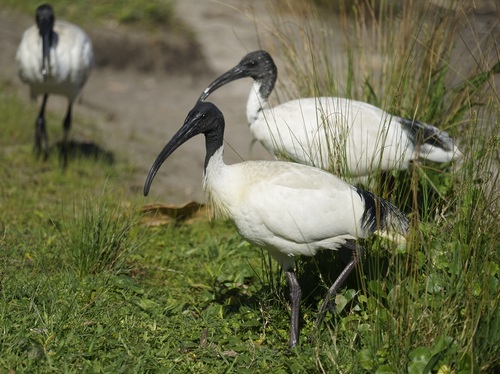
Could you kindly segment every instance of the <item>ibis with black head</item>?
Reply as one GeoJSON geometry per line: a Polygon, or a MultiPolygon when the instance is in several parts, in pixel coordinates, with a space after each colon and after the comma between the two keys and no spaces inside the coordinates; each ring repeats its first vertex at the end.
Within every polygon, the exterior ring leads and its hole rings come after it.
{"type": "Polygon", "coordinates": [[[345,280],[359,262],[363,249],[355,240],[377,234],[404,239],[409,231],[409,224],[405,215],[389,202],[375,196],[371,193],[348,184],[332,174],[318,168],[284,161],[249,161],[228,165],[223,161],[223,139],[225,123],[223,114],[213,103],[199,102],[189,113],[183,125],[167,144],[155,160],[145,181],[144,196],[148,195],[152,182],[160,167],[175,150],[191,138],[199,134],[205,134],[206,156],[204,166],[203,186],[207,202],[211,204],[216,215],[230,220],[242,237],[252,244],[267,250],[282,267],[285,273],[290,292],[291,310],[291,323],[289,344],[292,348],[298,343],[301,288],[294,271],[297,256],[313,256],[321,249],[335,250],[343,246],[352,250],[353,257],[331,287],[319,311],[317,325],[331,298],[337,293],[345,280]]]}
{"type": "Polygon", "coordinates": [[[277,157],[303,164],[315,166],[355,180],[364,183],[369,175],[376,171],[401,170],[407,169],[412,160],[422,159],[443,163],[461,159],[462,154],[451,137],[446,132],[428,124],[390,114],[375,106],[364,102],[338,97],[316,97],[296,99],[271,108],[268,101],[277,80],[277,68],[270,54],[262,49],[246,54],[237,65],[213,81],[203,92],[198,101],[203,101],[217,89],[233,81],[247,77],[252,78],[253,82],[248,99],[246,112],[249,128],[255,139],[259,141],[269,152],[277,157]]]}
{"type": "Polygon", "coordinates": [[[63,123],[63,138],[61,148],[61,157],[63,168],[66,166],[68,153],[68,140],[72,119],[72,107],[73,103],[85,84],[91,72],[94,62],[92,43],[87,34],[79,27],[74,24],[64,21],[55,19],[54,9],[48,4],[42,4],[36,10],[35,18],[36,24],[26,30],[23,35],[17,50],[16,58],[19,69],[19,75],[22,81],[29,85],[32,99],[36,99],[38,95],[43,95],[42,104],[35,123],[35,143],[34,148],[37,155],[44,154],[46,158],[48,154],[48,139],[46,130],[45,109],[49,95],[58,95],[66,97],[68,101],[67,111],[63,123]]]}

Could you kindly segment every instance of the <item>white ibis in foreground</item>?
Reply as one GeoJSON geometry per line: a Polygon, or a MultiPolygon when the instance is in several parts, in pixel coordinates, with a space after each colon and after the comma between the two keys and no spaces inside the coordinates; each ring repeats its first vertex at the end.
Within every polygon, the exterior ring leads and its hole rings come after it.
{"type": "Polygon", "coordinates": [[[53,8],[46,3],[37,7],[35,18],[36,24],[25,31],[17,51],[16,58],[19,68],[19,75],[22,81],[29,85],[32,99],[36,99],[37,95],[43,95],[43,101],[35,125],[35,152],[39,155],[42,151],[47,158],[48,152],[48,140],[46,130],[45,109],[49,94],[65,96],[68,100],[68,108],[63,124],[63,139],[61,149],[61,157],[64,168],[67,163],[67,144],[72,118],[72,105],[85,83],[90,74],[93,64],[93,53],[91,40],[83,30],[74,24],[60,20],[56,21],[53,8]]]}
{"type": "Polygon", "coordinates": [[[398,169],[406,169],[411,161],[417,159],[425,159],[441,163],[459,159],[462,154],[447,133],[435,127],[413,120],[392,115],[368,103],[337,97],[322,97],[302,98],[290,101],[272,108],[268,104],[268,100],[277,79],[277,68],[271,56],[265,51],[259,50],[247,54],[238,64],[211,83],[200,96],[199,101],[203,101],[218,88],[237,79],[248,77],[253,78],[253,83],[247,103],[247,118],[250,129],[255,139],[261,142],[268,151],[277,157],[308,165],[316,166],[343,176],[356,178],[362,183],[372,171],[398,169]]]}
{"type": "Polygon", "coordinates": [[[180,146],[189,139],[199,134],[205,134],[206,150],[203,185],[207,201],[211,204],[217,216],[227,218],[232,222],[241,236],[252,244],[267,250],[284,270],[290,291],[291,307],[291,327],[289,345],[293,347],[298,342],[301,289],[294,271],[295,258],[300,255],[314,256],[318,250],[325,249],[335,250],[344,245],[353,250],[353,257],[331,287],[320,309],[317,325],[327,306],[331,297],[335,295],[349,274],[360,260],[363,248],[354,241],[358,238],[365,238],[373,234],[385,235],[392,232],[401,238],[408,233],[409,226],[407,218],[392,204],[368,192],[349,185],[334,175],[315,167],[282,161],[250,161],[227,165],[223,162],[223,137],[225,124],[223,115],[213,103],[199,102],[189,113],[183,125],[159,154],[147,177],[144,188],[144,196],[148,195],[151,184],[162,163],[180,146]]]}

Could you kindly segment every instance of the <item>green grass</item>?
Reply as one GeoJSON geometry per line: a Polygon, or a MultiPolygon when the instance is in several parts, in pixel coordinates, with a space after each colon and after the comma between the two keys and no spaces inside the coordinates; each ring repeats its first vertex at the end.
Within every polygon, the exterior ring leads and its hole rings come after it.
{"type": "MultiPolygon", "coordinates": [[[[113,0],[102,1],[96,0],[87,1],[83,0],[70,1],[64,0],[54,0],[50,2],[55,11],[56,17],[77,23],[83,26],[92,25],[118,24],[127,25],[148,30],[168,29],[172,31],[183,29],[175,14],[175,8],[172,0],[152,0],[146,2],[142,0],[129,0],[125,1],[113,0]]],[[[3,5],[15,10],[34,15],[37,3],[25,1],[7,0],[3,0],[3,5]]]]}
{"type": "MultiPolygon", "coordinates": [[[[0,86],[0,112],[4,121],[0,137],[1,151],[0,200],[0,293],[0,371],[37,372],[83,371],[124,372],[169,371],[192,372],[220,370],[224,371],[289,370],[290,366],[311,369],[316,365],[310,346],[308,355],[289,353],[286,348],[288,336],[288,313],[281,286],[279,299],[269,287],[266,259],[261,251],[245,243],[227,222],[211,223],[204,219],[190,224],[172,224],[156,228],[143,226],[139,205],[145,202],[141,196],[135,196],[125,187],[131,168],[118,162],[113,164],[81,156],[73,156],[66,171],[62,172],[57,154],[54,150],[46,161],[36,159],[32,152],[33,111],[27,110],[8,87],[0,86]]],[[[49,114],[49,132],[53,143],[61,136],[58,122],[49,114]]]]}
{"type": "MultiPolygon", "coordinates": [[[[392,187],[374,178],[376,191],[409,210],[414,234],[407,247],[396,247],[384,241],[367,241],[362,267],[352,276],[336,299],[336,314],[327,315],[317,341],[311,344],[304,340],[312,330],[321,298],[343,265],[344,254],[320,253],[316,259],[300,262],[298,272],[304,293],[301,321],[301,345],[288,351],[289,313],[284,280],[276,266],[262,251],[245,243],[228,223],[199,220],[156,227],[145,226],[140,207],[146,201],[126,188],[131,170],[118,159],[114,164],[78,155],[71,158],[66,172],[62,173],[56,151],[44,163],[32,154],[35,109],[28,110],[7,86],[0,85],[0,164],[0,372],[320,372],[371,373],[400,372],[467,373],[492,372],[500,366],[499,256],[498,191],[498,165],[500,101],[488,74],[490,67],[481,65],[450,92],[446,72],[455,70],[445,48],[435,64],[416,60],[417,43],[430,51],[428,38],[404,39],[424,24],[417,17],[391,18],[383,22],[406,20],[409,30],[395,28],[390,43],[377,34],[389,57],[383,66],[384,80],[369,66],[355,67],[370,62],[355,31],[351,33],[346,75],[337,75],[327,53],[315,55],[312,50],[327,51],[330,34],[312,36],[318,14],[301,13],[311,21],[304,38],[287,39],[287,29],[273,36],[278,53],[291,59],[305,46],[312,65],[305,66],[295,85],[278,94],[294,96],[323,93],[354,97],[387,106],[399,114],[412,113],[420,97],[417,115],[433,121],[436,117],[460,141],[466,155],[462,169],[454,174],[449,168],[423,164],[407,173],[394,173],[392,187]],[[314,49],[315,43],[326,43],[324,48],[314,49]],[[308,81],[313,86],[299,86],[308,81]]],[[[52,143],[60,137],[60,116],[50,117],[48,132],[52,143]]],[[[450,40],[432,40],[436,48],[450,40]]],[[[363,25],[359,18],[353,25],[363,25]]]]}

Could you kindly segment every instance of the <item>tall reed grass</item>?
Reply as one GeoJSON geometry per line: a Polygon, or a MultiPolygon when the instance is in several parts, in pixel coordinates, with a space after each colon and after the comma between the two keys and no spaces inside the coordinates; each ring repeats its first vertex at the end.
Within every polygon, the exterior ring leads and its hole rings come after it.
{"type": "MultiPolygon", "coordinates": [[[[277,60],[280,75],[273,101],[284,101],[298,97],[339,96],[369,102],[397,115],[418,119],[448,132],[458,141],[465,155],[461,165],[439,165],[417,162],[407,172],[393,172],[389,179],[371,177],[370,188],[405,209],[412,220],[413,236],[405,249],[388,247],[387,243],[369,242],[364,266],[358,274],[361,284],[337,297],[337,313],[326,325],[327,337],[320,340],[317,346],[317,366],[320,371],[357,372],[491,372],[500,367],[500,316],[499,301],[500,287],[498,206],[500,103],[498,82],[500,47],[493,34],[480,37],[470,2],[459,2],[342,0],[335,2],[289,1],[274,2],[271,9],[272,21],[261,35],[262,42],[277,60]]],[[[495,16],[498,25],[500,7],[495,16]]],[[[333,146],[339,140],[331,139],[333,146]]]]}

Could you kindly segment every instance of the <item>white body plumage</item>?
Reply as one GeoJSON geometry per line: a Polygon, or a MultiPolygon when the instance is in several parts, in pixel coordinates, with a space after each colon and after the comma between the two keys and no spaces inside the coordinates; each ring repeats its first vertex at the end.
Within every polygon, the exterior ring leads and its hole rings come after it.
{"type": "Polygon", "coordinates": [[[364,201],[355,188],[321,169],[286,162],[274,161],[255,161],[226,165],[222,159],[222,149],[219,149],[210,159],[205,171],[204,186],[207,200],[216,210],[216,214],[231,220],[242,237],[253,244],[268,250],[284,269],[293,268],[296,255],[314,256],[319,249],[338,249],[348,239],[364,238],[371,234],[362,225],[362,217],[365,210],[364,201]]]}
{"type": "Polygon", "coordinates": [[[366,176],[377,170],[406,170],[411,161],[420,158],[448,162],[462,155],[456,146],[453,152],[445,151],[441,148],[424,143],[416,145],[409,132],[405,131],[400,123],[401,118],[390,114],[368,103],[337,97],[325,97],[296,99],[271,108],[258,97],[260,83],[255,81],[247,104],[247,117],[251,133],[272,154],[281,155],[293,161],[322,168],[326,170],[334,170],[338,173],[355,177],[366,176]]]}
{"type": "Polygon", "coordinates": [[[83,30],[74,24],[65,21],[57,20],[54,26],[54,43],[50,49],[50,66],[45,77],[42,73],[42,39],[36,24],[25,31],[17,51],[16,58],[19,68],[19,75],[22,81],[29,85],[32,98],[45,93],[66,96],[70,101],[74,101],[84,85],[92,70],[94,59],[91,40],[83,30]]]}

